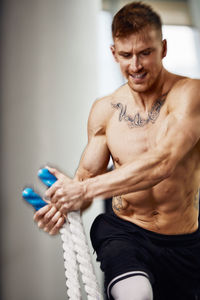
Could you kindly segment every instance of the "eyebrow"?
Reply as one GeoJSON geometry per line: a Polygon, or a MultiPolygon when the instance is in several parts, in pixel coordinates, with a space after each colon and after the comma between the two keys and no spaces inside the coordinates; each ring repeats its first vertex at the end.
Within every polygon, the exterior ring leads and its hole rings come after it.
{"type": "MultiPolygon", "coordinates": [[[[138,52],[139,54],[145,51],[152,51],[155,49],[153,47],[150,47],[146,48],[138,52]]],[[[129,51],[122,50],[118,51],[118,53],[119,55],[124,54],[128,54],[132,52],[133,51],[129,51]]]]}

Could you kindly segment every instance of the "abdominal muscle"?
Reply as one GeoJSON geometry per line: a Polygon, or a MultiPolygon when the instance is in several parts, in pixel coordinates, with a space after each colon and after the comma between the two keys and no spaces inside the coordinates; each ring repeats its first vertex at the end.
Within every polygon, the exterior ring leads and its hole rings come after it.
{"type": "Polygon", "coordinates": [[[170,235],[191,233],[197,230],[198,226],[198,210],[194,202],[195,197],[192,192],[188,197],[184,197],[183,193],[175,193],[166,195],[163,193],[162,197],[155,196],[162,190],[162,183],[151,189],[144,191],[129,194],[121,196],[115,196],[112,201],[113,212],[119,217],[123,219],[131,222],[141,227],[151,231],[163,234],[170,234],[170,235]]]}

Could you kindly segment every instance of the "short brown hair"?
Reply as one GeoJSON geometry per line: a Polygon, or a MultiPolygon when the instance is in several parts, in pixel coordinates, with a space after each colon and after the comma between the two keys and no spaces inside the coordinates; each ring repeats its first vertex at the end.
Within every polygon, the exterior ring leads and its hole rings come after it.
{"type": "Polygon", "coordinates": [[[113,19],[112,26],[112,33],[113,39],[116,37],[125,37],[133,33],[139,32],[142,29],[148,26],[153,26],[160,31],[160,32],[162,36],[162,22],[160,16],[148,5],[141,2],[133,2],[131,3],[126,5],[119,10],[116,14],[113,19]]]}

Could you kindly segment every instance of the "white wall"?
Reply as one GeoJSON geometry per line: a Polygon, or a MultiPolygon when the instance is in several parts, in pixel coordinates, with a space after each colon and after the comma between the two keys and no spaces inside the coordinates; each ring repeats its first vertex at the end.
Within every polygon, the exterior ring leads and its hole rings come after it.
{"type": "Polygon", "coordinates": [[[165,57],[163,61],[165,68],[171,72],[185,76],[193,78],[200,78],[200,57],[199,59],[200,39],[199,32],[196,28],[189,26],[183,26],[163,25],[163,38],[166,38],[167,42],[167,47],[168,49],[166,59],[165,57]]]}
{"type": "MultiPolygon", "coordinates": [[[[73,175],[86,142],[86,123],[90,107],[97,95],[97,42],[97,16],[99,8],[99,0],[4,0],[2,6],[1,85],[1,209],[2,295],[1,300],[61,300],[66,299],[66,292],[61,244],[59,236],[52,238],[39,230],[32,220],[33,212],[21,199],[21,191],[25,185],[30,184],[40,191],[44,190],[37,178],[37,172],[39,168],[47,163],[56,166],[68,174],[73,175]]],[[[83,218],[87,226],[101,209],[101,203],[97,201],[96,207],[88,215],[91,219],[83,218]]]]}
{"type": "Polygon", "coordinates": [[[111,93],[124,83],[126,82],[122,75],[119,66],[115,61],[110,49],[110,47],[113,43],[112,35],[111,31],[112,17],[111,13],[103,10],[99,12],[98,21],[98,49],[97,53],[98,57],[98,86],[99,96],[103,96],[107,95],[111,93]]]}

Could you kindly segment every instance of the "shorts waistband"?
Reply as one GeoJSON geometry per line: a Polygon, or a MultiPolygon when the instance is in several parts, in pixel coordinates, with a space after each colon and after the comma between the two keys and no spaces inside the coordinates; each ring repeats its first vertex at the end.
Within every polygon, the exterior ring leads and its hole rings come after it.
{"type": "Polygon", "coordinates": [[[136,230],[145,236],[149,238],[154,242],[158,244],[158,243],[163,245],[166,241],[166,245],[171,245],[175,246],[184,245],[188,245],[193,244],[196,240],[200,241],[200,229],[198,228],[195,232],[184,234],[173,234],[175,235],[162,234],[148,230],[133,223],[129,221],[123,219],[119,217],[113,212],[113,213],[109,214],[108,221],[110,220],[110,221],[115,223],[115,225],[120,224],[124,227],[124,229],[130,233],[130,232],[134,232],[136,230]]]}

